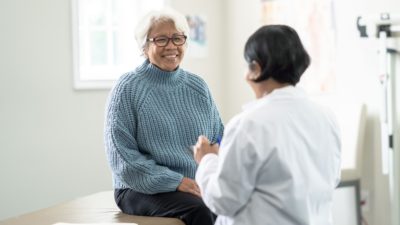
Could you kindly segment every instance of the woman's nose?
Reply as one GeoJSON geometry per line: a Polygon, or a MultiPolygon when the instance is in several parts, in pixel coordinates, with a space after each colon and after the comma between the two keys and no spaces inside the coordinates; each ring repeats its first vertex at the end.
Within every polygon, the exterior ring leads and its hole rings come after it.
{"type": "Polygon", "coordinates": [[[165,47],[166,48],[176,48],[177,46],[173,43],[174,42],[170,39],[165,47]]]}

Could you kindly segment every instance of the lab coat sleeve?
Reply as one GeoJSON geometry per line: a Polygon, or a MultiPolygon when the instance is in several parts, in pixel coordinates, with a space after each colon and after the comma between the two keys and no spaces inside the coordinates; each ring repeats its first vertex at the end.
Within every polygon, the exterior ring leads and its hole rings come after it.
{"type": "Polygon", "coordinates": [[[230,216],[234,216],[242,208],[246,205],[250,198],[254,189],[260,164],[254,163],[257,156],[255,149],[254,141],[249,134],[251,127],[245,126],[239,122],[234,125],[227,128],[220,149],[219,155],[213,154],[208,154],[204,156],[199,165],[195,178],[200,188],[203,199],[206,205],[215,213],[219,215],[230,216]]]}

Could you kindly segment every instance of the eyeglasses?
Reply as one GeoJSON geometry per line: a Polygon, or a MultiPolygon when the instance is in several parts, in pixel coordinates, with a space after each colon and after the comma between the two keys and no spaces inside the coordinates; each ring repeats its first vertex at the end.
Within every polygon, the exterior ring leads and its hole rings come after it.
{"type": "Polygon", "coordinates": [[[149,42],[153,42],[156,46],[160,47],[164,47],[168,45],[170,40],[176,46],[180,46],[184,44],[185,44],[187,37],[186,35],[175,35],[170,38],[166,36],[161,36],[153,38],[148,38],[147,41],[149,42]]]}

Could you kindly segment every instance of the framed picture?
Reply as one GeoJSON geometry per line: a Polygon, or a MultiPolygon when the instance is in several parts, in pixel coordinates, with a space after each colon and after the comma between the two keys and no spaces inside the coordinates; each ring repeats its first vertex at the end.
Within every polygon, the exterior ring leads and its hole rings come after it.
{"type": "Polygon", "coordinates": [[[194,15],[186,15],[186,17],[190,29],[188,51],[187,50],[188,55],[194,58],[205,58],[207,55],[207,36],[206,29],[207,21],[206,16],[198,14],[194,15]]]}
{"type": "Polygon", "coordinates": [[[298,85],[305,89],[310,93],[314,95],[330,94],[336,91],[336,29],[334,5],[334,0],[300,0],[296,1],[276,0],[261,0],[261,21],[263,25],[278,24],[285,24],[291,26],[297,31],[311,58],[311,62],[310,67],[306,70],[298,85]]]}
{"type": "Polygon", "coordinates": [[[361,212],[360,182],[357,178],[357,180],[342,181],[335,190],[333,200],[333,225],[362,225],[361,220],[362,219],[361,212]]]}

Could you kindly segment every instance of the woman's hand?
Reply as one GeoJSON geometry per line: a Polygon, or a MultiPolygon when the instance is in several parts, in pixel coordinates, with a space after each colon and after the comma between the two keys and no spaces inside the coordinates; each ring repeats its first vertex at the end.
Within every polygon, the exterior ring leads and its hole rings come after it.
{"type": "Polygon", "coordinates": [[[199,136],[198,140],[195,146],[194,147],[194,157],[195,161],[199,164],[202,158],[207,154],[211,153],[216,154],[218,155],[219,147],[219,145],[217,144],[210,144],[209,140],[204,136],[199,136]]]}
{"type": "Polygon", "coordinates": [[[195,180],[185,177],[184,177],[181,182],[177,189],[178,191],[190,193],[199,197],[201,197],[200,189],[195,181],[195,180]]]}

